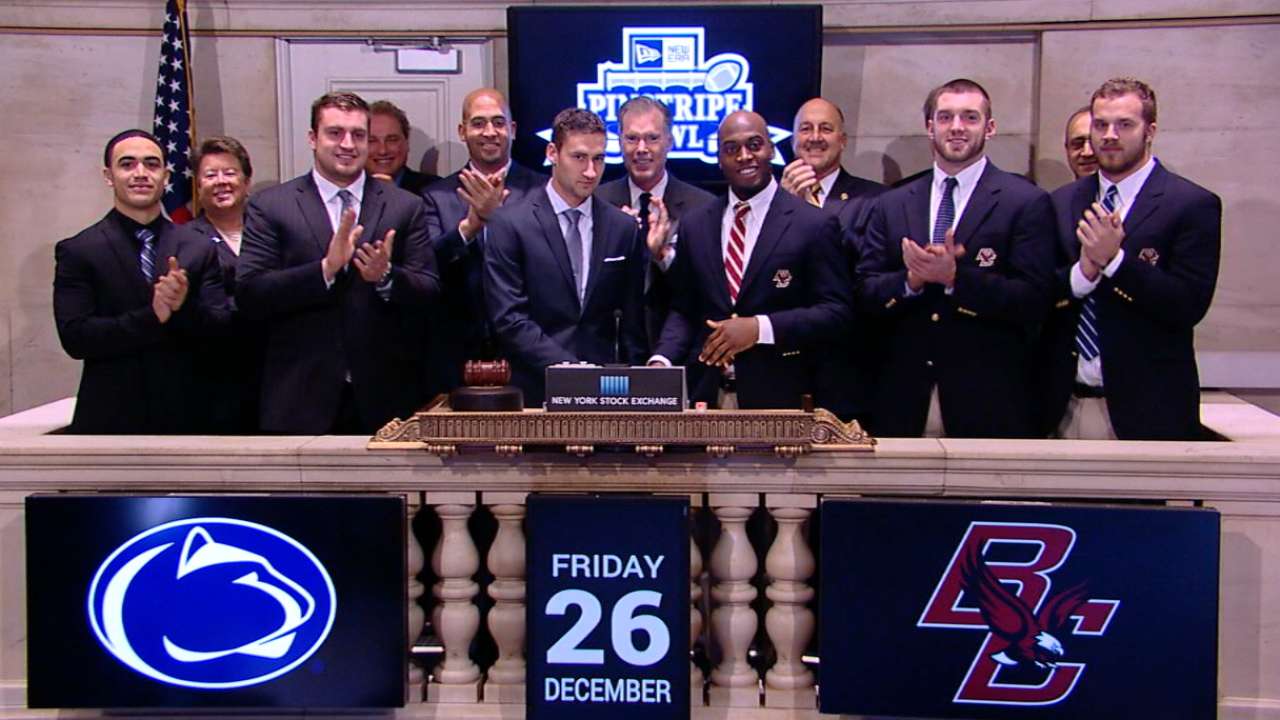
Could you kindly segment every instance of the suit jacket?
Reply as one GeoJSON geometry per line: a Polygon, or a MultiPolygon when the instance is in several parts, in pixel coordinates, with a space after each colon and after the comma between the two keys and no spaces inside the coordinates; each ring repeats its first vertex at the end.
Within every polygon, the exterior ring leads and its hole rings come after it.
{"type": "Polygon", "coordinates": [[[167,272],[167,259],[174,256],[189,278],[189,292],[183,306],[162,325],[151,308],[153,289],[142,274],[139,263],[139,245],[123,215],[113,210],[92,226],[56,245],[53,308],[60,341],[69,355],[84,362],[75,411],[69,432],[97,434],[162,434],[204,432],[208,429],[204,415],[207,387],[197,362],[204,338],[226,332],[228,312],[220,274],[212,245],[199,232],[161,220],[156,237],[157,274],[167,272]]]}
{"type": "Polygon", "coordinates": [[[415,195],[421,195],[426,188],[432,183],[439,180],[439,176],[416,171],[406,166],[404,167],[400,177],[396,183],[398,187],[415,195]]]}
{"type": "MultiPolygon", "coordinates": [[[[875,319],[855,311],[846,333],[824,355],[818,369],[818,383],[825,388],[825,407],[844,420],[859,418],[865,426],[870,420],[870,389],[874,387],[882,336],[875,319]]],[[[842,248],[851,278],[861,253],[862,238],[870,209],[876,197],[888,189],[882,184],[852,175],[841,167],[821,209],[838,217],[843,235],[842,248]]]]}
{"type": "MultiPolygon", "coordinates": [[[[464,242],[457,227],[467,214],[469,207],[456,193],[461,184],[458,172],[428,185],[422,194],[425,203],[428,233],[437,256],[443,289],[442,301],[430,316],[431,353],[424,368],[431,393],[446,392],[461,385],[463,364],[468,360],[490,358],[494,350],[482,283],[485,233],[481,233],[470,242],[464,242]]],[[[545,187],[548,177],[512,162],[505,184],[510,193],[503,205],[517,205],[530,193],[545,187]]]]}
{"type": "MultiPolygon", "coordinates": [[[[1193,346],[1193,328],[1205,316],[1214,293],[1219,265],[1222,203],[1217,196],[1156,164],[1134,201],[1124,223],[1123,260],[1112,278],[1103,277],[1094,292],[1106,401],[1113,428],[1120,439],[1183,440],[1199,438],[1199,382],[1193,346]]],[[[1099,181],[1096,173],[1054,191],[1052,198],[1059,231],[1058,264],[1053,290],[1054,304],[1043,336],[1041,362],[1046,371],[1045,401],[1040,410],[1041,429],[1050,433],[1061,420],[1076,377],[1077,357],[1074,341],[1082,301],[1071,292],[1069,274],[1081,251],[1074,230],[1085,209],[1098,199],[1099,181]]]]}
{"type": "MultiPolygon", "coordinates": [[[[651,348],[656,345],[670,307],[672,292],[669,271],[664,273],[656,263],[651,263],[646,271],[645,314],[646,335],[651,348]]],[[[711,193],[676,178],[669,173],[663,200],[672,219],[678,220],[696,207],[715,198],[711,193]]],[[[617,207],[630,206],[632,202],[628,178],[624,177],[599,186],[595,195],[617,207]]]]}
{"type": "Polygon", "coordinates": [[[716,403],[721,372],[696,360],[710,332],[705,321],[738,316],[768,315],[774,331],[774,344],[759,344],[737,356],[734,363],[740,408],[800,408],[802,394],[813,393],[819,405],[824,404],[826,388],[816,386],[814,369],[825,345],[839,336],[850,319],[851,282],[841,257],[838,219],[779,189],[771,202],[743,276],[736,304],[730,304],[721,243],[723,217],[729,200],[723,195],[693,211],[682,220],[680,243],[672,270],[675,274],[673,304],[655,352],[686,368],[692,400],[716,403]]]}
{"type": "Polygon", "coordinates": [[[522,203],[502,209],[489,220],[484,262],[486,299],[496,339],[512,365],[513,382],[524,391],[525,406],[538,407],[543,403],[545,368],[555,363],[579,361],[601,364],[614,362],[616,340],[621,362],[637,364],[645,360],[642,302],[643,273],[647,255],[633,218],[598,199],[592,203],[593,241],[584,303],[579,303],[565,241],[545,188],[530,194],[522,203]]]}
{"type": "Polygon", "coordinates": [[[858,300],[861,311],[884,318],[884,350],[873,400],[872,431],[886,436],[918,436],[923,434],[932,386],[937,385],[945,431],[950,437],[1021,437],[1034,435],[1028,404],[1028,366],[1031,343],[1047,306],[1056,237],[1049,195],[1022,178],[1002,171],[989,161],[956,226],[955,241],[967,250],[958,261],[953,294],[936,284],[927,284],[921,294],[910,298],[905,293],[907,273],[902,259],[901,240],[905,236],[924,246],[930,241],[929,217],[931,172],[881,195],[870,212],[859,269],[858,300]]]}
{"type": "Polygon", "coordinates": [[[267,324],[267,343],[260,422],[264,431],[319,435],[333,429],[348,376],[363,430],[371,433],[394,417],[408,417],[424,400],[417,364],[422,345],[422,315],[440,292],[421,199],[388,184],[367,178],[358,223],[364,226],[362,241],[381,239],[389,229],[395,229],[389,297],[385,298],[351,266],[340,273],[331,287],[326,287],[320,265],[334,232],[311,173],[252,195],[249,201],[237,274],[237,303],[240,311],[267,324]]]}
{"type": "Polygon", "coordinates": [[[266,335],[263,323],[252,320],[238,310],[234,300],[235,278],[239,257],[227,244],[206,216],[202,214],[185,225],[200,233],[212,243],[229,302],[230,330],[227,336],[210,339],[200,357],[211,391],[207,414],[212,430],[219,434],[256,434],[258,430],[263,365],[265,360],[266,335]]]}

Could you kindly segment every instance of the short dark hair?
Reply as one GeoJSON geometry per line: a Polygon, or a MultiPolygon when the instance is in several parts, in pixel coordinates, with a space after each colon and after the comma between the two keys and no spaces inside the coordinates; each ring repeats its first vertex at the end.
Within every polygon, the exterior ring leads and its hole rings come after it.
{"type": "Polygon", "coordinates": [[[660,113],[663,119],[664,130],[669,137],[672,133],[673,116],[671,110],[666,104],[655,98],[641,95],[628,100],[617,110],[618,130],[621,133],[625,115],[631,112],[643,112],[656,111],[660,113]]]}
{"type": "Polygon", "coordinates": [[[945,93],[955,93],[976,92],[982,95],[985,107],[984,114],[989,121],[993,116],[992,107],[990,97],[986,90],[977,82],[966,78],[956,78],[931,90],[926,99],[923,110],[926,122],[931,120],[935,109],[938,97],[945,93]]]}
{"type": "Polygon", "coordinates": [[[1135,94],[1141,102],[1144,121],[1149,124],[1157,123],[1157,103],[1155,91],[1148,85],[1140,80],[1130,77],[1118,77],[1107,80],[1094,92],[1090,100],[1090,110],[1097,99],[1110,99],[1129,94],[1135,94]]]}
{"type": "Polygon", "coordinates": [[[571,107],[558,112],[554,119],[553,126],[552,142],[557,148],[561,148],[566,137],[571,132],[591,134],[607,134],[602,118],[597,114],[578,107],[571,107]]]}
{"type": "Polygon", "coordinates": [[[1091,106],[1086,105],[1079,108],[1070,114],[1066,122],[1064,130],[1064,142],[1069,143],[1070,141],[1070,137],[1071,125],[1075,122],[1076,118],[1084,114],[1091,114],[1091,106]]]}
{"type": "Polygon", "coordinates": [[[410,133],[410,123],[405,111],[389,100],[377,100],[369,106],[369,111],[370,115],[384,115],[394,117],[398,122],[401,128],[402,134],[407,139],[410,133]]]}
{"type": "Polygon", "coordinates": [[[198,172],[202,161],[206,156],[218,154],[227,154],[236,158],[246,179],[251,178],[253,173],[249,154],[242,144],[234,138],[229,136],[212,136],[205,139],[199,146],[198,153],[193,163],[193,167],[198,172]]]}
{"type": "Polygon", "coordinates": [[[144,138],[154,143],[161,149],[163,158],[163,146],[157,138],[149,132],[139,129],[130,129],[118,133],[108,140],[104,148],[103,159],[104,167],[110,168],[111,164],[111,157],[115,146],[126,139],[135,138],[144,138]]]}
{"type": "Polygon", "coordinates": [[[312,131],[318,131],[318,123],[320,114],[323,109],[332,107],[345,111],[364,111],[368,116],[370,109],[368,103],[355,93],[342,91],[327,93],[316,99],[312,104],[311,109],[310,126],[312,131]]]}

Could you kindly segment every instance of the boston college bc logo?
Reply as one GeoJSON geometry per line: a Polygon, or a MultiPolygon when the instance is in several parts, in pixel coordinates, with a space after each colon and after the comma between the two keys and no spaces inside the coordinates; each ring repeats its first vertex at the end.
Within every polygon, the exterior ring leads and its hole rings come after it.
{"type": "Polygon", "coordinates": [[[1063,525],[1024,523],[971,522],[918,621],[916,627],[952,630],[987,631],[953,699],[955,703],[1034,706],[1053,705],[1069,697],[1085,672],[1086,663],[1070,662],[1073,646],[1082,638],[1104,635],[1121,601],[1091,598],[1086,582],[1064,589],[1054,588],[1052,574],[1065,564],[1075,544],[1076,531],[1063,525]],[[1020,549],[1020,562],[988,560],[988,556],[1002,557],[1010,549],[1020,549]],[[1030,560],[1024,560],[1028,549],[1034,554],[1030,560]]]}

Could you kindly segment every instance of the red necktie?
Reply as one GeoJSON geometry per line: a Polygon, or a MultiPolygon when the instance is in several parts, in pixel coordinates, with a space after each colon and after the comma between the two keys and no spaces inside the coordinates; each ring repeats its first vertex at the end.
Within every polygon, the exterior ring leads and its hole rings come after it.
{"type": "Polygon", "coordinates": [[[724,264],[731,304],[736,303],[745,266],[744,258],[745,252],[746,217],[750,211],[750,206],[748,202],[742,201],[734,205],[735,214],[728,245],[724,260],[724,264]]]}

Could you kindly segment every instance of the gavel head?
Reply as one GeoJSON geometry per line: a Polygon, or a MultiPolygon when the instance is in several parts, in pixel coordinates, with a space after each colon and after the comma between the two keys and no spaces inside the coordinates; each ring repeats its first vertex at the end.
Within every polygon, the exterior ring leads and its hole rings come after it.
{"type": "Polygon", "coordinates": [[[467,361],[464,366],[464,384],[470,387],[487,386],[495,387],[509,385],[511,378],[511,372],[509,362],[503,359],[488,361],[467,361]]]}

